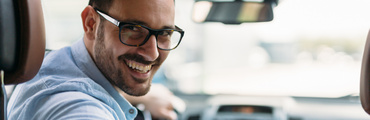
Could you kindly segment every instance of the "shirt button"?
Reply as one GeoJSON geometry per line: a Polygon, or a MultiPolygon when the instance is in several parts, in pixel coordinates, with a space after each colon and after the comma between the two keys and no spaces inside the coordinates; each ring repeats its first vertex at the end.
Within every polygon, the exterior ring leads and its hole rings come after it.
{"type": "Polygon", "coordinates": [[[134,109],[130,109],[129,112],[130,114],[134,114],[134,109]]]}

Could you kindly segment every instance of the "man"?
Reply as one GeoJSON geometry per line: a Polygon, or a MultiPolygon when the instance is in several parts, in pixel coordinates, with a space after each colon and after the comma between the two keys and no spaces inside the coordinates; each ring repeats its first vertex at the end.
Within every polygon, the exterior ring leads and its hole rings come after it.
{"type": "Polygon", "coordinates": [[[14,91],[8,104],[8,113],[9,119],[108,119],[114,119],[118,120],[131,119],[135,118],[137,111],[120,93],[124,93],[134,96],[142,96],[149,92],[151,81],[155,73],[167,57],[170,51],[176,48],[179,44],[184,34],[182,30],[174,25],[174,0],[90,0],[89,5],[83,11],[81,15],[84,31],[84,37],[73,45],[50,53],[45,58],[42,66],[36,77],[28,82],[18,85],[14,91]]]}

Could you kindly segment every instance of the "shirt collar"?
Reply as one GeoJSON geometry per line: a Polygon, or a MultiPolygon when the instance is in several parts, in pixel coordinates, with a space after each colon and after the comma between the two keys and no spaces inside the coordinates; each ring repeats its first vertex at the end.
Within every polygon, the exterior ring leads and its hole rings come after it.
{"type": "Polygon", "coordinates": [[[103,87],[116,101],[120,106],[121,110],[126,114],[127,119],[133,119],[137,116],[137,112],[136,108],[131,105],[123,96],[119,94],[110,83],[99,70],[93,61],[90,55],[87,50],[86,46],[85,46],[83,38],[76,43],[71,46],[72,51],[72,55],[73,55],[77,65],[81,71],[82,71],[89,77],[94,81],[103,87]]]}

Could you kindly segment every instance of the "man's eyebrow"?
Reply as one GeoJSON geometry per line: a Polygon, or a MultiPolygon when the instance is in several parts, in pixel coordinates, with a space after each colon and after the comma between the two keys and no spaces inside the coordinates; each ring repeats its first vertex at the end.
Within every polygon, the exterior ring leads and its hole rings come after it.
{"type": "MultiPolygon", "coordinates": [[[[149,27],[150,27],[147,23],[139,20],[125,20],[121,22],[125,22],[132,23],[142,25],[149,27]]],[[[175,26],[164,26],[160,29],[176,29],[175,26]]]]}
{"type": "Polygon", "coordinates": [[[177,29],[173,26],[165,26],[161,29],[177,29]]]}
{"type": "Polygon", "coordinates": [[[136,20],[125,20],[121,22],[126,22],[131,23],[138,24],[146,26],[148,26],[148,24],[142,21],[136,20]]]}

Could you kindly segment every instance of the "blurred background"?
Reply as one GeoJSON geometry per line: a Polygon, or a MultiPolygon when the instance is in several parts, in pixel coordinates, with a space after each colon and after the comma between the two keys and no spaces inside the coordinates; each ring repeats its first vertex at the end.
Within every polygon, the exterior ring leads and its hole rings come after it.
{"type": "MultiPolygon", "coordinates": [[[[186,96],[203,95],[200,100],[219,94],[250,96],[288,96],[296,98],[341,98],[351,96],[351,102],[356,103],[352,113],[347,113],[352,115],[369,117],[362,109],[358,98],[361,63],[364,46],[370,26],[370,0],[280,0],[278,6],[274,8],[274,20],[270,22],[254,23],[245,23],[238,25],[227,25],[220,23],[196,23],[191,20],[192,8],[194,1],[190,0],[176,0],[176,14],[175,23],[185,31],[185,35],[179,47],[170,54],[162,68],[155,77],[155,82],[162,83],[175,93],[184,99],[190,109],[191,98],[186,96]]],[[[47,49],[55,50],[70,45],[82,37],[83,31],[80,15],[85,6],[87,6],[88,0],[43,0],[44,13],[46,26],[47,49]]]]}

